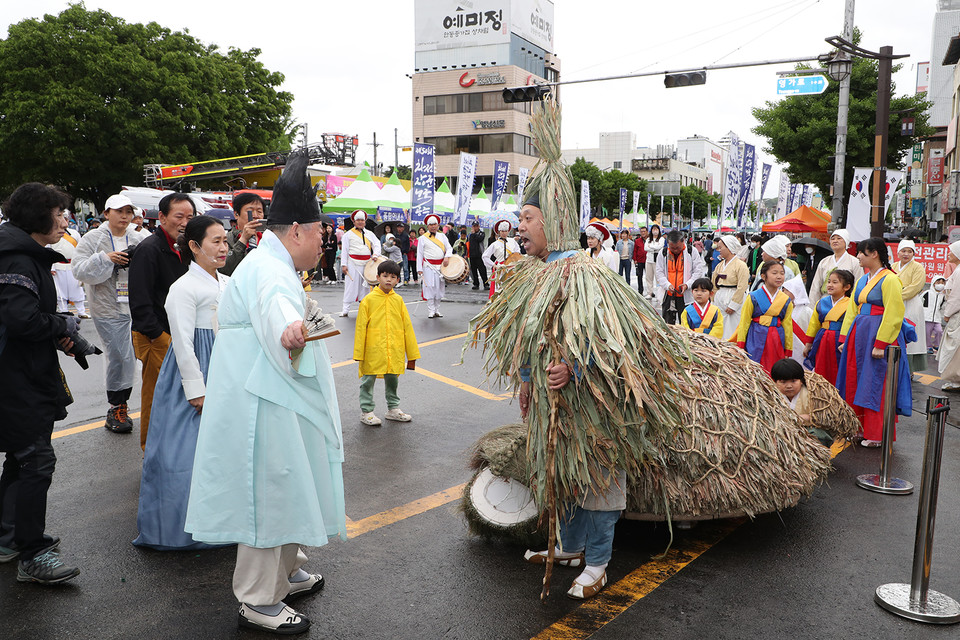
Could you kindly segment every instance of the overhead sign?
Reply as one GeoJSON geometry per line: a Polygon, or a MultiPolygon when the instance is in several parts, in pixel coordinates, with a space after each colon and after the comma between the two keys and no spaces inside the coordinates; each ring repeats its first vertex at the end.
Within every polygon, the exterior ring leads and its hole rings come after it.
{"type": "Polygon", "coordinates": [[[460,76],[459,81],[461,87],[468,88],[474,85],[480,86],[484,86],[502,84],[506,84],[506,79],[500,72],[482,73],[476,74],[476,77],[470,78],[470,72],[465,72],[460,76]]]}
{"type": "Polygon", "coordinates": [[[510,40],[510,5],[508,0],[502,0],[474,10],[472,3],[465,3],[454,0],[417,0],[415,4],[415,50],[418,52],[486,45],[507,44],[510,40]]]}
{"type": "Polygon", "coordinates": [[[828,84],[826,77],[822,75],[806,76],[788,77],[777,79],[777,95],[819,95],[826,91],[828,84]]]}
{"type": "Polygon", "coordinates": [[[505,128],[506,124],[504,119],[497,120],[477,120],[471,121],[475,129],[488,129],[505,128]]]}

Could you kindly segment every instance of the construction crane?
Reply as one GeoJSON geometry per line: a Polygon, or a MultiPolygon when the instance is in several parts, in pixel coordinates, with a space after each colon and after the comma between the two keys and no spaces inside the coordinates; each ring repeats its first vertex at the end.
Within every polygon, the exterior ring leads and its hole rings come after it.
{"type": "MultiPolygon", "coordinates": [[[[176,187],[186,182],[232,177],[284,166],[290,151],[255,154],[175,165],[150,164],[144,165],[144,185],[158,189],[176,187]]],[[[322,164],[336,166],[354,166],[359,137],[335,133],[323,133],[321,142],[306,146],[312,164],[322,164]]]]}

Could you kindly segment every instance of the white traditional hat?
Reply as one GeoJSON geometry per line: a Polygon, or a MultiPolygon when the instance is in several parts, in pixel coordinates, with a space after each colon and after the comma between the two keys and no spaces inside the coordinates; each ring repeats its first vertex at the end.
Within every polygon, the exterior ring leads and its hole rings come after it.
{"type": "Polygon", "coordinates": [[[831,237],[836,236],[841,237],[845,242],[848,247],[850,243],[850,234],[848,230],[844,229],[836,229],[831,235],[831,237]]]}
{"type": "Polygon", "coordinates": [[[910,239],[902,239],[898,245],[897,251],[899,252],[904,249],[910,249],[916,252],[916,245],[914,241],[910,239]]]}
{"type": "Polygon", "coordinates": [[[769,240],[760,247],[762,251],[775,258],[782,259],[786,259],[787,256],[786,245],[782,240],[783,236],[776,236],[769,240]]]}
{"type": "Polygon", "coordinates": [[[424,224],[428,225],[432,223],[440,224],[441,220],[439,215],[431,213],[432,214],[427,214],[424,218],[424,224]]]}
{"type": "Polygon", "coordinates": [[[367,214],[362,210],[358,210],[353,211],[350,215],[350,219],[355,222],[359,220],[367,221],[367,214]]]}
{"type": "Polygon", "coordinates": [[[949,245],[949,248],[953,255],[960,259],[960,240],[958,240],[949,245]]]}
{"type": "Polygon", "coordinates": [[[595,222],[587,225],[585,232],[588,238],[591,237],[604,241],[610,237],[610,232],[603,224],[595,222]]]}
{"type": "Polygon", "coordinates": [[[133,208],[133,204],[130,198],[126,195],[121,193],[110,196],[107,200],[104,206],[104,211],[111,209],[119,210],[125,206],[129,206],[133,208]]]}
{"type": "Polygon", "coordinates": [[[720,241],[726,246],[729,251],[735,254],[742,249],[741,245],[739,241],[735,236],[731,235],[725,235],[720,237],[720,241]]]}
{"type": "Polygon", "coordinates": [[[496,222],[495,223],[493,228],[496,233],[500,232],[502,226],[506,225],[506,230],[509,231],[512,226],[511,222],[506,219],[501,219],[496,222]]]}

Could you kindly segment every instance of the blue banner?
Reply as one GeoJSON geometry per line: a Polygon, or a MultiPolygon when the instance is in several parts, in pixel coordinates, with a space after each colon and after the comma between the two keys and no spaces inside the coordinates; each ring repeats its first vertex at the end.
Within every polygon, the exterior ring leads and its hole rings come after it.
{"type": "Polygon", "coordinates": [[[495,211],[506,189],[509,169],[509,162],[496,160],[494,164],[493,189],[491,203],[491,211],[495,211]]]}
{"type": "Polygon", "coordinates": [[[787,199],[787,209],[786,214],[792,213],[796,207],[794,206],[795,198],[797,191],[797,184],[790,182],[788,198],[787,199]]]}
{"type": "Polygon", "coordinates": [[[434,146],[430,144],[414,143],[414,162],[412,178],[411,209],[411,219],[422,223],[425,216],[433,211],[435,192],[435,153],[434,146]]]}
{"type": "Polygon", "coordinates": [[[751,187],[754,181],[755,163],[755,149],[754,145],[744,143],[742,172],[737,214],[737,229],[743,229],[743,218],[748,209],[751,187]]]}
{"type": "Polygon", "coordinates": [[[402,208],[382,207],[378,207],[376,219],[377,223],[384,222],[407,222],[407,217],[406,213],[402,208]]]}
{"type": "Polygon", "coordinates": [[[762,166],[761,179],[761,187],[759,200],[763,200],[769,177],[772,169],[772,165],[764,163],[762,166]]]}
{"type": "Polygon", "coordinates": [[[623,217],[625,213],[626,208],[627,196],[627,189],[623,188],[620,188],[619,193],[619,216],[620,226],[622,229],[623,223],[623,217]]]}

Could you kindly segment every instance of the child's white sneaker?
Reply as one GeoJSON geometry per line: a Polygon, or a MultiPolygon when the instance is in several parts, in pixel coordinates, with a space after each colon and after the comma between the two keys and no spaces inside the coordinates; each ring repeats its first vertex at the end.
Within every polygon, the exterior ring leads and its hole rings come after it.
{"type": "MultiPolygon", "coordinates": [[[[367,413],[362,413],[361,420],[362,423],[369,426],[380,426],[382,423],[380,419],[372,412],[365,412],[367,413]]],[[[387,415],[389,416],[389,412],[387,415]]]]}
{"type": "Polygon", "coordinates": [[[398,408],[389,409],[385,415],[385,419],[393,421],[408,422],[412,420],[412,417],[404,412],[398,408]]]}

